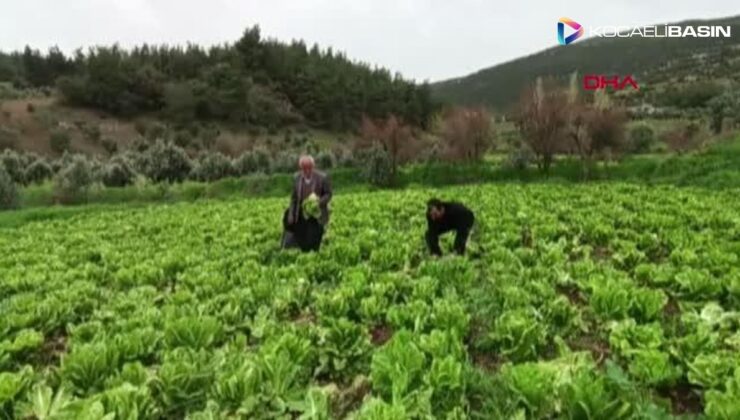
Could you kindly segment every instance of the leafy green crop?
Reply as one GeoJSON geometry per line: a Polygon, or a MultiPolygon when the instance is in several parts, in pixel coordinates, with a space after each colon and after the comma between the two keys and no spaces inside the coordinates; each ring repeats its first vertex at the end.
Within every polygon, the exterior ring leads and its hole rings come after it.
{"type": "Polygon", "coordinates": [[[316,195],[312,193],[303,203],[302,207],[304,212],[306,216],[311,217],[318,218],[320,214],[319,199],[316,195]]]}
{"type": "MultiPolygon", "coordinates": [[[[72,218],[40,220],[0,231],[0,419],[44,418],[55,419],[405,419],[667,419],[682,411],[690,418],[738,419],[740,344],[740,197],[737,192],[618,184],[561,185],[550,183],[485,185],[429,190],[418,189],[335,195],[332,221],[319,254],[279,250],[285,198],[98,209],[72,218]],[[465,202],[477,213],[467,256],[430,257],[425,246],[424,204],[431,195],[465,202]],[[685,394],[704,403],[678,403],[685,394]]],[[[453,235],[444,235],[440,244],[448,251],[453,235]]]]}

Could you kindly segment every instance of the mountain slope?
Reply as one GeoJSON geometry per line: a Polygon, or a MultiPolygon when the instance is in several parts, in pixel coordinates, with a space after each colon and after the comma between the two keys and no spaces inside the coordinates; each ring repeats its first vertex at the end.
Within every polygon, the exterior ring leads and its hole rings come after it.
{"type": "MultiPolygon", "coordinates": [[[[740,15],[721,19],[684,21],[674,25],[728,25],[732,27],[732,37],[716,39],[708,38],[591,38],[565,46],[558,46],[521,58],[485,69],[464,77],[447,80],[431,85],[436,98],[457,104],[484,104],[502,110],[508,109],[518,98],[522,89],[539,76],[553,76],[563,80],[576,70],[580,74],[630,74],[635,75],[642,89],[671,81],[718,79],[726,78],[740,83],[740,15]]],[[[553,38],[555,33],[553,23],[553,38]]]]}

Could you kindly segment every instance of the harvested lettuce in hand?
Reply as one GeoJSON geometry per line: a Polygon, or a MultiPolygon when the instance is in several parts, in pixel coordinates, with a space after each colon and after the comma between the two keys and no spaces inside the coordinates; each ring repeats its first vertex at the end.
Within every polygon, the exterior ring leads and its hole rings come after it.
{"type": "Polygon", "coordinates": [[[318,219],[320,215],[321,211],[319,205],[319,197],[313,193],[303,201],[303,210],[306,217],[313,217],[318,219]]]}

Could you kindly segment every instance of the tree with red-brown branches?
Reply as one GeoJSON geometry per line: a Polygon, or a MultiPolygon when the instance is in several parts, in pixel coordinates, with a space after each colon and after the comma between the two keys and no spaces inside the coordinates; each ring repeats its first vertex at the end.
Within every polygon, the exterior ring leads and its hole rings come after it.
{"type": "Polygon", "coordinates": [[[363,117],[360,128],[360,138],[357,144],[357,148],[362,152],[372,149],[378,149],[385,153],[389,161],[390,177],[391,182],[395,179],[397,172],[399,166],[413,158],[418,151],[419,142],[415,138],[412,128],[393,115],[383,120],[373,120],[365,116],[363,117]]]}
{"type": "Polygon", "coordinates": [[[493,128],[491,115],[485,108],[481,107],[470,108],[456,107],[445,112],[442,123],[442,137],[444,144],[446,158],[453,161],[480,161],[493,145],[492,127],[493,128]]]}
{"type": "Polygon", "coordinates": [[[619,108],[613,108],[609,98],[602,90],[595,95],[593,103],[587,103],[580,98],[575,75],[571,80],[571,86],[568,96],[568,125],[566,131],[575,151],[579,155],[582,165],[584,179],[591,175],[592,168],[596,159],[618,154],[625,150],[626,146],[625,139],[625,126],[627,119],[626,113],[619,108]]]}
{"type": "Polygon", "coordinates": [[[519,102],[516,117],[516,123],[524,141],[536,156],[538,167],[543,171],[548,172],[554,160],[555,154],[563,148],[567,135],[569,115],[567,94],[552,83],[546,83],[539,77],[535,84],[525,90],[519,102]]]}

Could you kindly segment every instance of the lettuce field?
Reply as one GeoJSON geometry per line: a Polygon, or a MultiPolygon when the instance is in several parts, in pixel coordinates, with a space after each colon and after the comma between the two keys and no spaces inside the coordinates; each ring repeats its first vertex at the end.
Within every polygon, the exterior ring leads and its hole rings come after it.
{"type": "MultiPolygon", "coordinates": [[[[282,212],[288,199],[243,200],[111,209],[65,219],[38,221],[0,231],[0,418],[37,419],[333,419],[453,419],[476,418],[653,419],[676,418],[740,419],[740,193],[621,184],[565,185],[506,185],[335,195],[333,216],[320,254],[279,251],[282,212]],[[463,201],[476,212],[477,222],[466,257],[431,258],[424,249],[425,201],[433,195],[463,201]]],[[[449,254],[453,237],[444,237],[443,248],[449,254]]]]}

